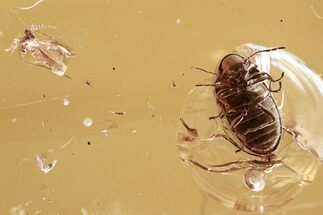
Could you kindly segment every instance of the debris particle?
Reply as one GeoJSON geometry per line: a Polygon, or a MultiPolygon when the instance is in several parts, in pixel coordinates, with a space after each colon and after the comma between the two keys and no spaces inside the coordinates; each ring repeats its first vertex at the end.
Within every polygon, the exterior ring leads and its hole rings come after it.
{"type": "Polygon", "coordinates": [[[39,210],[35,211],[33,215],[37,215],[42,213],[42,210],[39,210]]]}
{"type": "Polygon", "coordinates": [[[146,106],[152,110],[153,111],[155,111],[155,108],[150,101],[150,98],[147,98],[146,102],[146,106]]]}
{"type": "Polygon", "coordinates": [[[43,96],[44,100],[46,97],[46,95],[44,93],[43,96]]]}
{"type": "Polygon", "coordinates": [[[45,127],[43,120],[41,120],[42,129],[43,128],[45,127]]]}
{"type": "Polygon", "coordinates": [[[52,203],[54,201],[46,197],[42,197],[42,200],[47,202],[52,203]]]}
{"type": "Polygon", "coordinates": [[[40,190],[42,190],[42,191],[47,189],[50,187],[46,184],[40,183],[39,186],[40,190]]]}
{"type": "Polygon", "coordinates": [[[64,106],[68,106],[69,104],[69,100],[66,98],[64,98],[63,101],[64,106]]]}
{"type": "Polygon", "coordinates": [[[177,89],[177,85],[173,79],[171,86],[171,87],[175,89],[176,87],[177,89]]]}
{"type": "Polygon", "coordinates": [[[181,19],[179,18],[176,19],[176,24],[180,24],[181,23],[181,19]]]}
{"type": "MultiPolygon", "coordinates": [[[[44,101],[43,99],[38,99],[40,100],[36,100],[25,103],[10,105],[6,106],[2,106],[1,105],[0,110],[5,109],[15,108],[19,107],[23,107],[32,105],[40,103],[43,103],[44,101]]],[[[74,94],[70,94],[60,97],[56,97],[48,98],[46,101],[54,101],[63,99],[65,97],[69,97],[73,95],[74,94]]]]}
{"type": "Polygon", "coordinates": [[[282,18],[280,21],[281,22],[283,22],[282,18]]]}
{"type": "Polygon", "coordinates": [[[65,57],[70,58],[75,56],[75,53],[68,48],[57,41],[52,39],[37,39],[35,32],[38,32],[39,28],[48,27],[47,25],[42,25],[38,26],[32,25],[26,28],[23,36],[15,39],[10,47],[4,50],[7,52],[13,53],[17,49],[19,50],[21,58],[27,63],[44,68],[51,70],[55,74],[59,76],[64,76],[66,71],[67,67],[64,61],[65,57]],[[27,54],[32,57],[33,61],[29,61],[25,58],[27,54]]]}
{"type": "Polygon", "coordinates": [[[69,141],[60,147],[62,149],[69,145],[72,141],[73,139],[74,141],[75,136],[74,136],[69,140],[67,140],[69,141]]]}
{"type": "Polygon", "coordinates": [[[323,20],[323,17],[316,12],[313,5],[310,7],[315,17],[321,20],[322,18],[323,20]]]}
{"type": "Polygon", "coordinates": [[[88,80],[84,83],[87,85],[93,88],[93,85],[91,85],[92,82],[88,80]]]}
{"type": "Polygon", "coordinates": [[[86,143],[89,145],[91,145],[91,142],[89,141],[86,143]]]}
{"type": "Polygon", "coordinates": [[[164,177],[164,182],[166,182],[171,178],[177,175],[175,174],[177,173],[173,173],[169,175],[164,177]]]}
{"type": "Polygon", "coordinates": [[[20,204],[16,207],[14,207],[10,209],[10,214],[13,215],[25,215],[27,214],[25,210],[25,207],[22,205],[20,204]]]}
{"type": "Polygon", "coordinates": [[[126,115],[126,112],[122,112],[110,111],[112,113],[118,115],[126,115]]]}
{"type": "Polygon", "coordinates": [[[132,132],[134,135],[137,131],[138,130],[133,130],[132,132]]]}
{"type": "Polygon", "coordinates": [[[81,208],[81,211],[82,215],[88,215],[89,214],[86,208],[81,208]]]}
{"type": "Polygon", "coordinates": [[[111,69],[115,70],[117,68],[114,67],[111,69]]]}
{"type": "Polygon", "coordinates": [[[52,162],[48,163],[47,162],[45,158],[43,157],[44,156],[39,154],[35,156],[35,158],[36,164],[39,169],[46,174],[50,172],[55,166],[57,162],[57,160],[53,160],[52,162]]]}
{"type": "Polygon", "coordinates": [[[220,6],[223,6],[226,0],[222,0],[222,3],[221,1],[220,6]]]}
{"type": "Polygon", "coordinates": [[[104,136],[108,136],[109,132],[109,130],[107,129],[102,130],[101,132],[104,136]]]}
{"type": "Polygon", "coordinates": [[[84,118],[83,122],[84,126],[88,127],[92,126],[93,122],[93,120],[91,118],[87,117],[85,118],[84,118]]]}

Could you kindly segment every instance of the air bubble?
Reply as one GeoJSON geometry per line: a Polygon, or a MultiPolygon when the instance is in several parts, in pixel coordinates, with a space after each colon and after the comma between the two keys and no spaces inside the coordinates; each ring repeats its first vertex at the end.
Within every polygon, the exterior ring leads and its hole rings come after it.
{"type": "Polygon", "coordinates": [[[87,118],[84,118],[83,122],[84,126],[88,127],[92,126],[93,122],[93,120],[89,117],[85,117],[87,118]]]}
{"type": "Polygon", "coordinates": [[[245,183],[249,189],[253,191],[258,192],[264,189],[265,185],[265,181],[262,175],[259,171],[252,169],[250,169],[245,173],[244,178],[245,183]]]}
{"type": "Polygon", "coordinates": [[[68,106],[69,104],[69,100],[66,98],[64,98],[63,102],[64,106],[68,106]]]}

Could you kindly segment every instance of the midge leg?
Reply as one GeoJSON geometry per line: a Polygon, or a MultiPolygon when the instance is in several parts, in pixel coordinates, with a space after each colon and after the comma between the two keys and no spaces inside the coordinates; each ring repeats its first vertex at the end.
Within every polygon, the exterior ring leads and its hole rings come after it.
{"type": "MultiPolygon", "coordinates": [[[[52,68],[48,66],[44,65],[40,63],[36,63],[38,62],[34,63],[26,60],[22,60],[25,62],[30,64],[34,66],[38,66],[46,69],[51,70],[52,68]]],[[[71,79],[73,79],[71,77],[65,74],[64,73],[64,77],[71,79]]]]}

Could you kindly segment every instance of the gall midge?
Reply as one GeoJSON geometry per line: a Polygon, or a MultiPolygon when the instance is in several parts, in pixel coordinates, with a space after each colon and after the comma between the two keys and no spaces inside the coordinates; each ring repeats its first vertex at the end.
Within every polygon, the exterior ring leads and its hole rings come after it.
{"type": "Polygon", "coordinates": [[[20,37],[15,39],[10,47],[5,50],[5,51],[13,53],[18,48],[20,52],[20,56],[24,61],[33,65],[39,66],[50,70],[59,76],[66,76],[67,78],[71,78],[65,74],[67,67],[64,61],[64,57],[70,58],[75,56],[74,52],[62,44],[58,41],[51,38],[47,35],[37,31],[39,27],[32,25],[25,28],[24,35],[20,37]],[[45,35],[50,39],[38,39],[35,34],[35,32],[45,35]],[[33,57],[33,62],[28,61],[25,57],[28,53],[33,57]]]}

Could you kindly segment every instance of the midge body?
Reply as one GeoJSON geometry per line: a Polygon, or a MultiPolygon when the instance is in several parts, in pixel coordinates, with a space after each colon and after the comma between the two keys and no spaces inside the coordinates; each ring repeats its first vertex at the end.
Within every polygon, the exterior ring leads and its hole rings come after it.
{"type": "Polygon", "coordinates": [[[36,25],[32,25],[25,28],[24,36],[14,39],[12,44],[9,48],[5,49],[5,51],[13,53],[17,48],[20,52],[20,56],[25,62],[48,69],[54,72],[56,75],[63,76],[70,78],[70,77],[64,74],[66,71],[67,67],[64,62],[64,57],[70,58],[75,56],[75,52],[74,52],[56,40],[43,33],[38,32],[39,27],[51,27],[46,25],[34,26],[36,25]],[[35,34],[35,32],[45,35],[49,39],[38,39],[35,34]],[[33,61],[24,60],[27,54],[31,54],[33,61]]]}
{"type": "MultiPolygon", "coordinates": [[[[280,80],[283,78],[284,72],[281,77],[275,80],[266,72],[259,71],[257,65],[251,62],[250,58],[256,54],[263,52],[267,52],[285,48],[280,47],[276,48],[257,51],[248,57],[245,57],[238,54],[228,54],[219,62],[215,73],[209,72],[200,68],[195,68],[205,72],[214,74],[214,84],[201,84],[196,86],[209,86],[214,87],[214,91],[217,102],[221,110],[220,114],[209,118],[212,119],[220,117],[226,120],[229,128],[240,142],[238,144],[226,135],[222,135],[237,147],[237,151],[243,151],[254,156],[261,157],[263,162],[273,161],[275,157],[273,153],[279,145],[282,132],[282,127],[280,114],[274,99],[271,93],[278,92],[281,88],[281,84],[280,80]],[[271,88],[273,82],[279,82],[279,88],[275,90],[271,88]]],[[[201,165],[193,161],[192,162],[202,167],[201,165]]]]}

